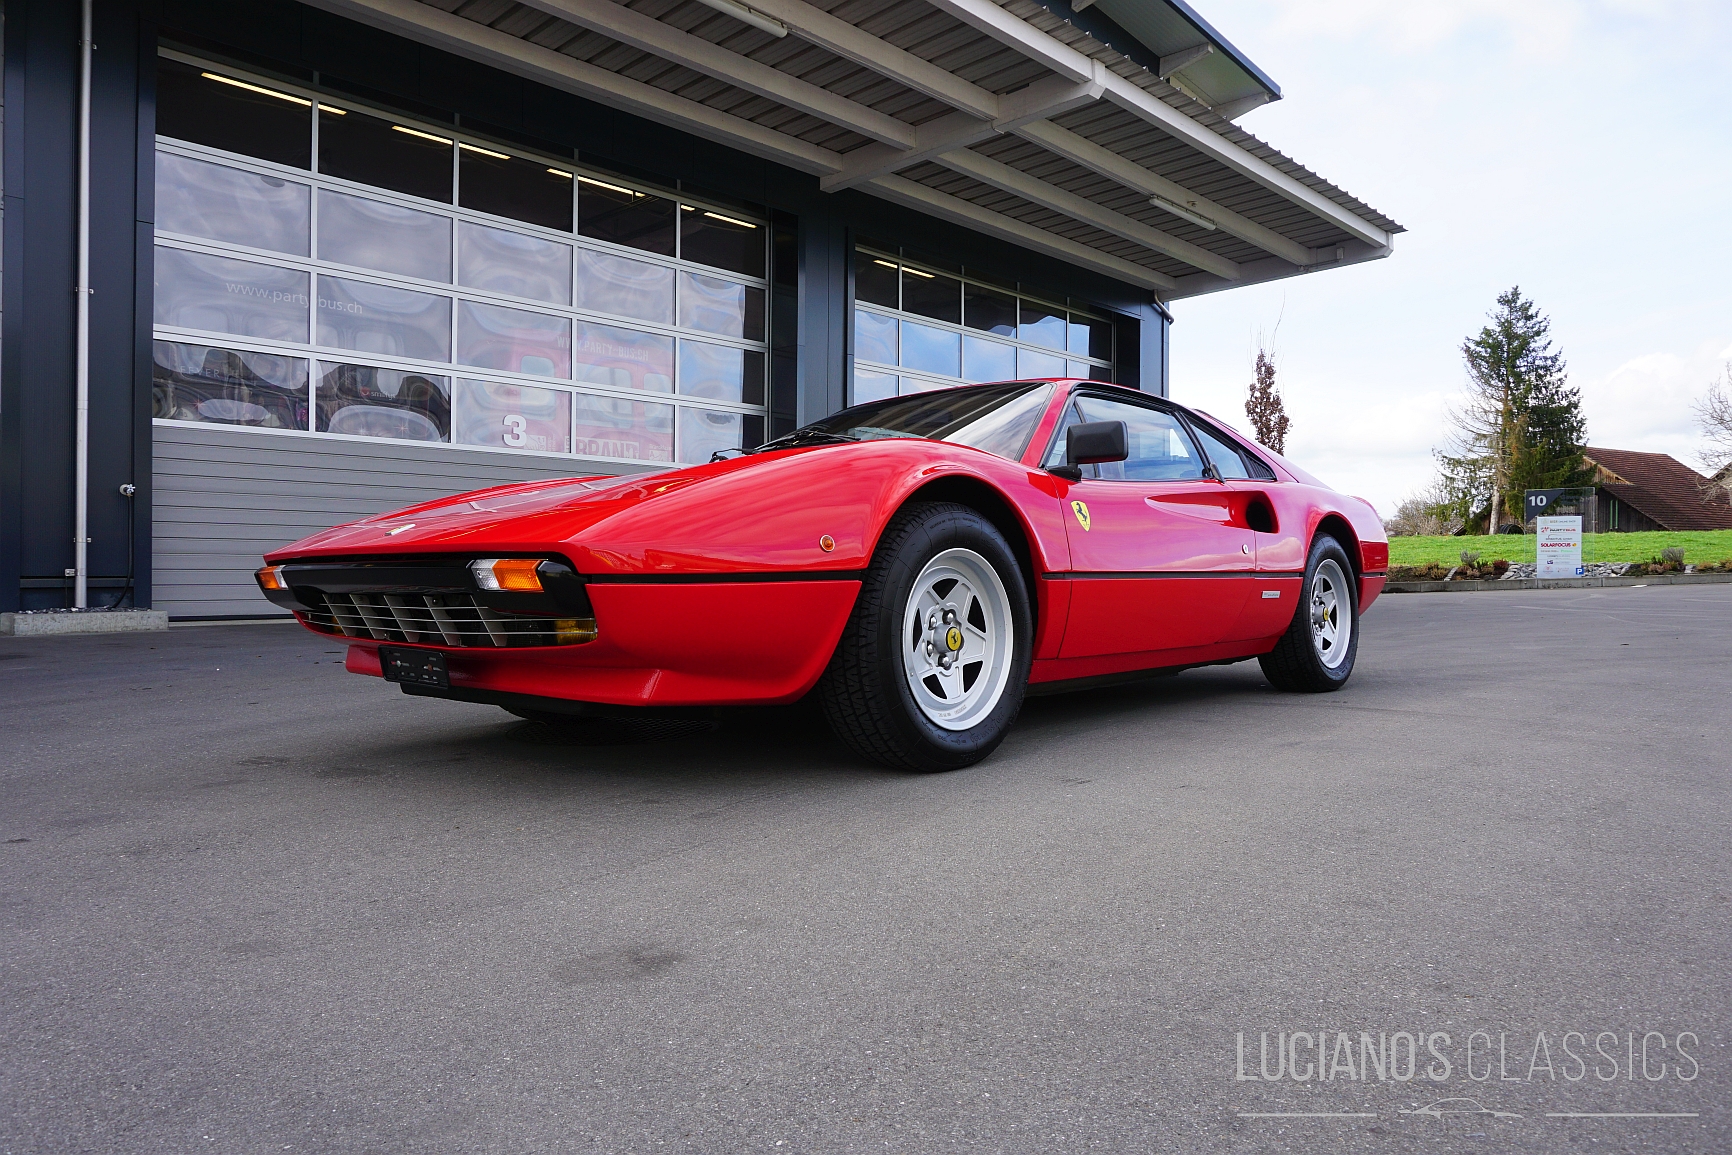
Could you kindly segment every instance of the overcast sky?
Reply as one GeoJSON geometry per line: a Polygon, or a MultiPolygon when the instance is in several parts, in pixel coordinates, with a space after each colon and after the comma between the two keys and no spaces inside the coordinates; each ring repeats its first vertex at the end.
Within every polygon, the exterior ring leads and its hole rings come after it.
{"type": "Polygon", "coordinates": [[[1444,442],[1446,404],[1463,389],[1460,343],[1479,329],[1498,292],[1517,283],[1552,319],[1554,340],[1583,396],[1591,445],[1670,453],[1691,464],[1701,444],[1690,408],[1732,356],[1732,3],[1727,0],[1435,0],[1193,0],[1198,11],[1279,83],[1285,99],[1242,117],[1240,125],[1407,227],[1390,259],[1176,303],[1171,394],[1248,430],[1243,404],[1258,333],[1272,340],[1292,428],[1287,454],[1338,488],[1369,498],[1383,514],[1435,474],[1430,450],[1444,442]]]}

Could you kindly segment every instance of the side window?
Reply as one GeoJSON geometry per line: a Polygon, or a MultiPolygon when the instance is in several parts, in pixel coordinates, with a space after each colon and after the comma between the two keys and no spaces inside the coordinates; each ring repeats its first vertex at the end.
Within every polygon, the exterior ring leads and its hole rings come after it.
{"type": "Polygon", "coordinates": [[[1130,452],[1128,460],[1082,467],[1085,477],[1107,480],[1190,480],[1203,478],[1203,462],[1188,434],[1175,416],[1160,410],[1087,395],[1079,396],[1068,408],[1048,457],[1047,465],[1060,464],[1064,457],[1066,428],[1075,423],[1120,420],[1126,422],[1130,452]]]}
{"type": "Polygon", "coordinates": [[[1215,466],[1221,480],[1249,479],[1251,475],[1243,455],[1235,446],[1207,426],[1193,421],[1192,426],[1210,461],[1215,466]]]}

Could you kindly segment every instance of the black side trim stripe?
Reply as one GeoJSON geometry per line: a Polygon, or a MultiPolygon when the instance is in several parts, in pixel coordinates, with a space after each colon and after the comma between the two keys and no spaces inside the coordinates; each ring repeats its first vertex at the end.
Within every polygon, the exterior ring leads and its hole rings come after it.
{"type": "Polygon", "coordinates": [[[1116,580],[1131,579],[1148,580],[1171,579],[1242,579],[1263,580],[1304,577],[1303,571],[1069,571],[1048,573],[1042,575],[1045,580],[1116,580]]]}
{"type": "Polygon", "coordinates": [[[863,580],[867,570],[787,571],[744,573],[620,574],[584,574],[586,585],[619,584],[683,584],[758,583],[863,580]]]}

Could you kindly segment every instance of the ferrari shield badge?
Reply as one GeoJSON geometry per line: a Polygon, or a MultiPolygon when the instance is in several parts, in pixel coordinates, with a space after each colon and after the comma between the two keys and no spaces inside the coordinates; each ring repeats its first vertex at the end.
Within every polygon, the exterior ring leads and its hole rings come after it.
{"type": "Polygon", "coordinates": [[[1090,514],[1086,503],[1080,500],[1073,500],[1070,504],[1072,510],[1081,526],[1086,532],[1090,529],[1090,514]]]}

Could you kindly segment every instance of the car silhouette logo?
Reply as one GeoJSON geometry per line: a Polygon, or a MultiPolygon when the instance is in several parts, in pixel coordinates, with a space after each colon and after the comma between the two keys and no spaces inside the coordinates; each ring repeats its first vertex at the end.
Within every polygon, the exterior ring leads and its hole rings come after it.
{"type": "Polygon", "coordinates": [[[1427,1116],[1440,1119],[1447,1114],[1489,1115],[1498,1118],[1521,1118],[1519,1113],[1498,1111],[1486,1107],[1471,1097],[1452,1097],[1435,1101],[1426,1106],[1414,1109],[1401,1109],[1399,1113],[1420,1116],[1427,1116]]]}

